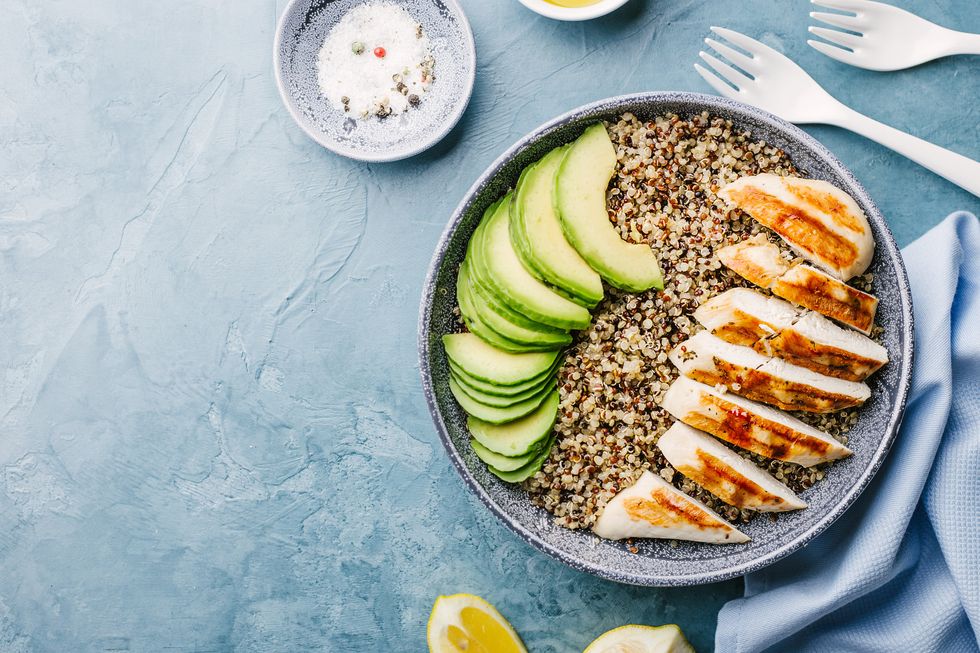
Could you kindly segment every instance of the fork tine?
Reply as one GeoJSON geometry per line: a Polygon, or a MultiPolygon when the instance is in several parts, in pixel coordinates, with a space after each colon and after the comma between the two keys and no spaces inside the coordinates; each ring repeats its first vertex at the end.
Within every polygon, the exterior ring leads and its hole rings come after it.
{"type": "Polygon", "coordinates": [[[823,7],[856,13],[864,8],[864,0],[811,0],[811,3],[823,7]]]}
{"type": "Polygon", "coordinates": [[[840,46],[852,49],[856,49],[860,44],[862,37],[832,29],[810,26],[808,29],[809,32],[824,39],[829,42],[840,46]]]}
{"type": "Polygon", "coordinates": [[[710,38],[704,38],[706,44],[740,68],[750,74],[755,75],[759,70],[758,62],[725,44],[710,38]]]}
{"type": "Polygon", "coordinates": [[[711,26],[711,31],[744,50],[755,56],[761,53],[775,54],[781,57],[783,56],[775,50],[764,44],[741,33],[726,28],[711,26]]]}
{"type": "Polygon", "coordinates": [[[858,31],[864,26],[864,22],[856,16],[851,16],[843,14],[820,12],[810,12],[810,17],[818,21],[843,29],[858,31]]]}
{"type": "Polygon", "coordinates": [[[752,80],[728,64],[701,50],[698,56],[712,68],[723,78],[730,82],[740,90],[752,83],[752,80]]]}
{"type": "Polygon", "coordinates": [[[727,84],[714,74],[707,70],[699,64],[695,63],[694,67],[700,75],[715,91],[724,96],[734,99],[739,95],[738,91],[727,84]]]}
{"type": "Polygon", "coordinates": [[[854,52],[837,47],[825,42],[810,39],[807,42],[810,46],[827,56],[840,62],[851,65],[858,65],[857,61],[858,59],[854,52]]]}

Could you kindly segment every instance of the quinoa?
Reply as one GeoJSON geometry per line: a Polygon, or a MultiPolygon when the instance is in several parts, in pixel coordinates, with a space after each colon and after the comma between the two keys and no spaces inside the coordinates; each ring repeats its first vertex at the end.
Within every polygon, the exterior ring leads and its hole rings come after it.
{"type": "MultiPolygon", "coordinates": [[[[650,244],[658,253],[664,275],[664,289],[632,294],[608,288],[606,297],[595,310],[591,326],[577,334],[558,376],[560,400],[555,443],[542,470],[523,483],[533,503],[551,512],[559,525],[572,529],[590,528],[604,505],[618,492],[633,484],[643,470],[650,469],[686,493],[702,501],[732,522],[747,522],[754,513],[729,506],[673,469],[655,445],[674,419],[659,406],[665,392],[678,373],[666,357],[673,346],[701,330],[691,315],[703,301],[732,287],[751,285],[723,267],[714,254],[716,250],[759,233],[772,234],[741,211],[731,209],[717,194],[718,189],[739,177],[764,173],[801,176],[785,152],[733,126],[730,121],[704,113],[685,119],[669,113],[646,123],[628,113],[606,126],[617,152],[618,164],[607,193],[608,218],[627,242],[650,244]]],[[[808,468],[735,450],[798,492],[823,478],[829,464],[808,468]]],[[[844,443],[858,416],[855,408],[831,414],[792,413],[844,443]]],[[[867,274],[852,281],[859,289],[870,290],[871,276],[867,274]]]]}

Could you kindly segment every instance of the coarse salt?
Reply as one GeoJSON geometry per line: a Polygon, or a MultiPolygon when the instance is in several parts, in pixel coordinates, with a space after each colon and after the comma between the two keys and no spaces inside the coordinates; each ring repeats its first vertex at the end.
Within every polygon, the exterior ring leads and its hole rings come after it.
{"type": "Polygon", "coordinates": [[[417,105],[433,80],[434,59],[431,54],[428,40],[419,23],[402,7],[388,2],[375,2],[360,5],[348,11],[326,37],[318,55],[318,81],[321,92],[336,108],[359,118],[397,114],[417,105]]]}

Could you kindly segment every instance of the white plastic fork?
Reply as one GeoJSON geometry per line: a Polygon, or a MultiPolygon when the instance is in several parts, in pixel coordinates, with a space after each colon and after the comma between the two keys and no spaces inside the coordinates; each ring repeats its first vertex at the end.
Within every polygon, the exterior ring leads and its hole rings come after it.
{"type": "Polygon", "coordinates": [[[705,43],[747,74],[703,51],[698,54],[718,75],[695,63],[695,69],[716,91],[727,97],[754,105],[793,123],[816,123],[834,125],[847,129],[879,143],[903,155],[974,194],[980,197],[980,163],[874,120],[848,107],[833,97],[793,61],[769,46],[732,30],[712,26],[711,31],[749,54],[744,54],[727,44],[710,38],[705,38],[705,43]]]}
{"type": "Polygon", "coordinates": [[[810,0],[814,5],[847,12],[854,15],[824,12],[810,12],[811,18],[840,29],[859,33],[853,34],[835,29],[811,26],[809,32],[826,40],[807,40],[809,45],[825,55],[847,64],[876,71],[890,71],[904,69],[942,57],[960,54],[980,55],[980,35],[952,30],[928,21],[898,7],[870,0],[810,0]]]}

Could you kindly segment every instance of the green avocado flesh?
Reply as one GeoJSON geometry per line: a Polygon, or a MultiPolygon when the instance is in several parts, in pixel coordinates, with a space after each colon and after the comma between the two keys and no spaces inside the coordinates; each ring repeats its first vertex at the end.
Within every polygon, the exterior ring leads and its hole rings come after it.
{"type": "Polygon", "coordinates": [[[564,329],[583,329],[589,325],[591,318],[589,311],[584,307],[571,301],[554,291],[527,271],[514,250],[509,236],[509,211],[512,194],[508,194],[484,226],[478,245],[471,263],[477,271],[476,275],[481,282],[486,282],[498,296],[502,298],[511,309],[539,322],[564,329]]]}
{"type": "Polygon", "coordinates": [[[558,359],[547,372],[523,383],[507,386],[498,385],[479,380],[471,376],[450,360],[449,365],[450,371],[461,384],[489,395],[506,396],[512,396],[524,393],[533,388],[540,387],[546,382],[554,378],[560,366],[561,359],[558,359]]]}
{"type": "Polygon", "coordinates": [[[454,378],[450,375],[449,384],[451,392],[465,412],[469,415],[493,424],[500,424],[516,420],[534,411],[547,397],[549,393],[553,392],[557,394],[557,390],[547,387],[538,394],[518,403],[505,407],[489,406],[473,398],[465,392],[454,378]]]}
{"type": "Polygon", "coordinates": [[[473,378],[496,385],[511,386],[523,383],[538,377],[550,369],[558,358],[559,352],[555,351],[523,353],[510,353],[494,347],[472,333],[444,334],[443,341],[446,353],[451,361],[473,378]]]}
{"type": "Polygon", "coordinates": [[[554,178],[567,146],[555,149],[522,173],[516,189],[510,212],[510,236],[515,250],[527,269],[538,278],[563,291],[574,301],[588,307],[594,307],[603,297],[602,279],[566,240],[559,218],[554,208],[553,193],[555,186],[554,178]]]}
{"type": "Polygon", "coordinates": [[[551,433],[556,420],[559,404],[559,397],[557,391],[551,394],[533,411],[520,419],[504,424],[492,424],[472,416],[468,418],[467,425],[472,437],[488,450],[503,456],[511,457],[524,455],[545,440],[551,433]]]}
{"type": "Polygon", "coordinates": [[[489,450],[484,447],[475,439],[471,439],[470,443],[478,458],[491,467],[502,472],[510,472],[515,471],[523,467],[529,463],[540,454],[540,446],[539,446],[520,456],[512,457],[503,456],[489,450]]]}
{"type": "Polygon", "coordinates": [[[629,243],[623,240],[609,220],[606,208],[606,191],[617,161],[616,152],[602,123],[591,126],[574,142],[564,155],[555,177],[554,203],[566,237],[583,259],[611,285],[630,292],[639,292],[652,288],[663,289],[662,273],[655,254],[647,245],[629,243]]]}
{"type": "Polygon", "coordinates": [[[539,471],[548,457],[552,446],[554,442],[554,437],[551,437],[542,449],[540,453],[528,464],[514,471],[506,471],[498,469],[492,466],[488,466],[489,471],[505,482],[512,483],[519,483],[529,478],[539,471]]]}
{"type": "Polygon", "coordinates": [[[514,343],[526,350],[558,349],[570,343],[572,338],[568,332],[542,331],[522,326],[515,323],[493,310],[491,306],[475,293],[469,270],[468,260],[464,260],[460,267],[457,282],[457,298],[461,312],[466,316],[481,323],[504,339],[514,343]]]}
{"type": "Polygon", "coordinates": [[[505,408],[539,396],[546,390],[555,387],[555,382],[553,378],[547,379],[542,383],[516,395],[501,396],[483,392],[466,384],[465,379],[457,375],[454,379],[462,392],[472,399],[486,406],[505,408]]]}

